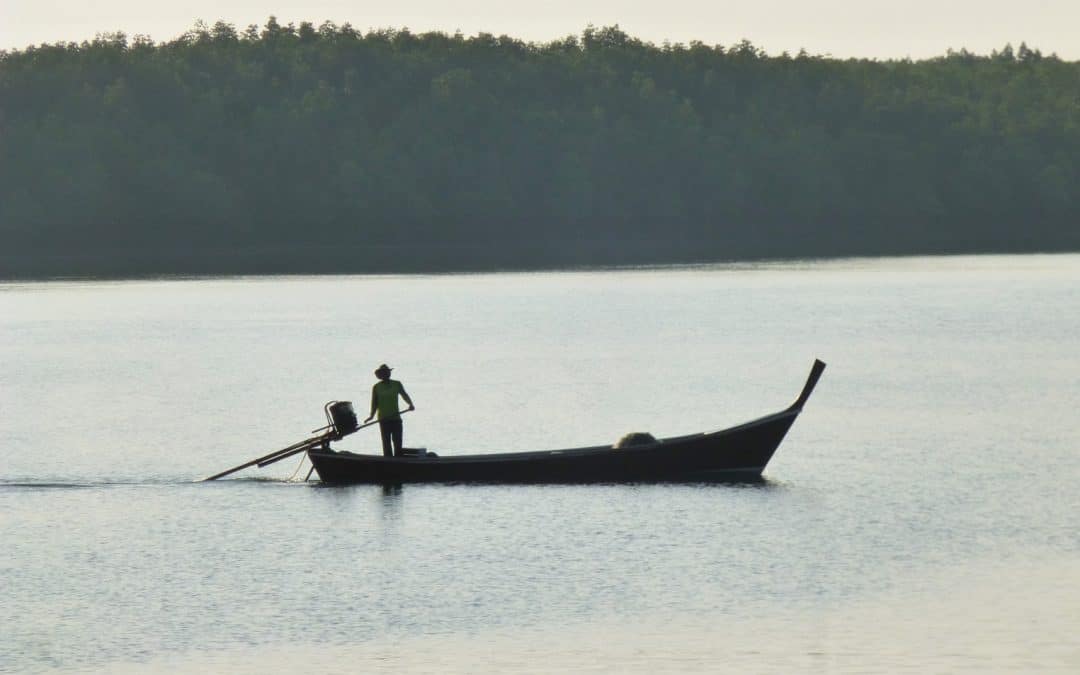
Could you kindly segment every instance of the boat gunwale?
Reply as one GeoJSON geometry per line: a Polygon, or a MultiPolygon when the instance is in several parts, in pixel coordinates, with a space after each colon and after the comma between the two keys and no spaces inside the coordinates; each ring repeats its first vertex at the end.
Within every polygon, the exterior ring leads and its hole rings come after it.
{"type": "Polygon", "coordinates": [[[352,461],[399,464],[458,463],[476,463],[541,460],[604,454],[614,451],[622,454],[650,452],[685,442],[744,431],[750,428],[774,422],[787,417],[796,417],[801,410],[793,407],[731,427],[717,430],[662,438],[652,443],[616,448],[612,445],[601,445],[549,450],[440,456],[436,457],[389,457],[381,455],[314,449],[309,450],[307,454],[329,459],[337,458],[352,461]]]}

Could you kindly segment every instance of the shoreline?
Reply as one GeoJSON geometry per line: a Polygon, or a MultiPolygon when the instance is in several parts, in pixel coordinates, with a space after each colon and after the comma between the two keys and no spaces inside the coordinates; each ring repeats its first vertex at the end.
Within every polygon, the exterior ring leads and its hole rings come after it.
{"type": "Polygon", "coordinates": [[[544,256],[545,251],[521,247],[513,250],[486,251],[487,255],[477,255],[478,247],[453,246],[411,254],[405,246],[372,246],[360,253],[329,247],[264,247],[225,251],[174,251],[171,255],[130,249],[122,260],[105,262],[95,254],[39,256],[31,260],[17,256],[0,256],[0,283],[60,281],[108,281],[238,277],[342,276],[410,276],[600,271],[700,266],[777,265],[802,262],[820,263],[851,260],[1010,256],[1062,255],[1080,254],[1080,249],[987,249],[885,252],[794,253],[725,256],[717,253],[683,251],[674,255],[648,255],[642,248],[639,255],[613,255],[594,244],[576,248],[561,256],[544,256]]]}

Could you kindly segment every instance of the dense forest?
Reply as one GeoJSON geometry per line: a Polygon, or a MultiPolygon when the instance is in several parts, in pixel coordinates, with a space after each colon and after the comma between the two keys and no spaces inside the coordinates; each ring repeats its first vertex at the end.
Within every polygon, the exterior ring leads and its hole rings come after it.
{"type": "Polygon", "coordinates": [[[26,275],[425,270],[845,255],[1080,250],[1080,66],[1020,45],[982,56],[961,51],[924,61],[841,60],[806,54],[770,56],[748,42],[727,46],[646,43],[612,27],[586,29],[581,35],[539,45],[505,37],[381,30],[362,33],[347,25],[281,25],[272,18],[263,26],[200,25],[169,43],[112,33],[88,42],[46,45],[0,53],[0,278],[26,275]]]}

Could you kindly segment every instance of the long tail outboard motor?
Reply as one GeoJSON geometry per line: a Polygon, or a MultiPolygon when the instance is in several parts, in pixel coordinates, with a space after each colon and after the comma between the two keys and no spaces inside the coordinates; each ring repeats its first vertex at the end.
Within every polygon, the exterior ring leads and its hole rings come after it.
{"type": "Polygon", "coordinates": [[[331,401],[324,406],[324,411],[330,426],[338,437],[344,436],[357,430],[359,426],[358,419],[351,402],[347,401],[331,401]]]}
{"type": "Polygon", "coordinates": [[[345,401],[331,401],[324,405],[324,411],[328,424],[311,432],[313,436],[287,447],[204,479],[205,480],[214,480],[251,466],[263,467],[299,453],[316,448],[328,449],[331,441],[336,441],[371,423],[360,426],[351,402],[345,401]]]}

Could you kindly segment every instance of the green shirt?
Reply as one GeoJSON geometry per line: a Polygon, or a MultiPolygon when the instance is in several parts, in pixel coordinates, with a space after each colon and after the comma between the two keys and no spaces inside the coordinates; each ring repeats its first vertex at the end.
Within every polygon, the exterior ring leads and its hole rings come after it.
{"type": "Polygon", "coordinates": [[[372,393],[373,405],[377,410],[379,420],[388,420],[397,419],[400,415],[398,401],[399,395],[404,395],[404,388],[399,381],[388,379],[376,383],[373,387],[372,393]]]}

